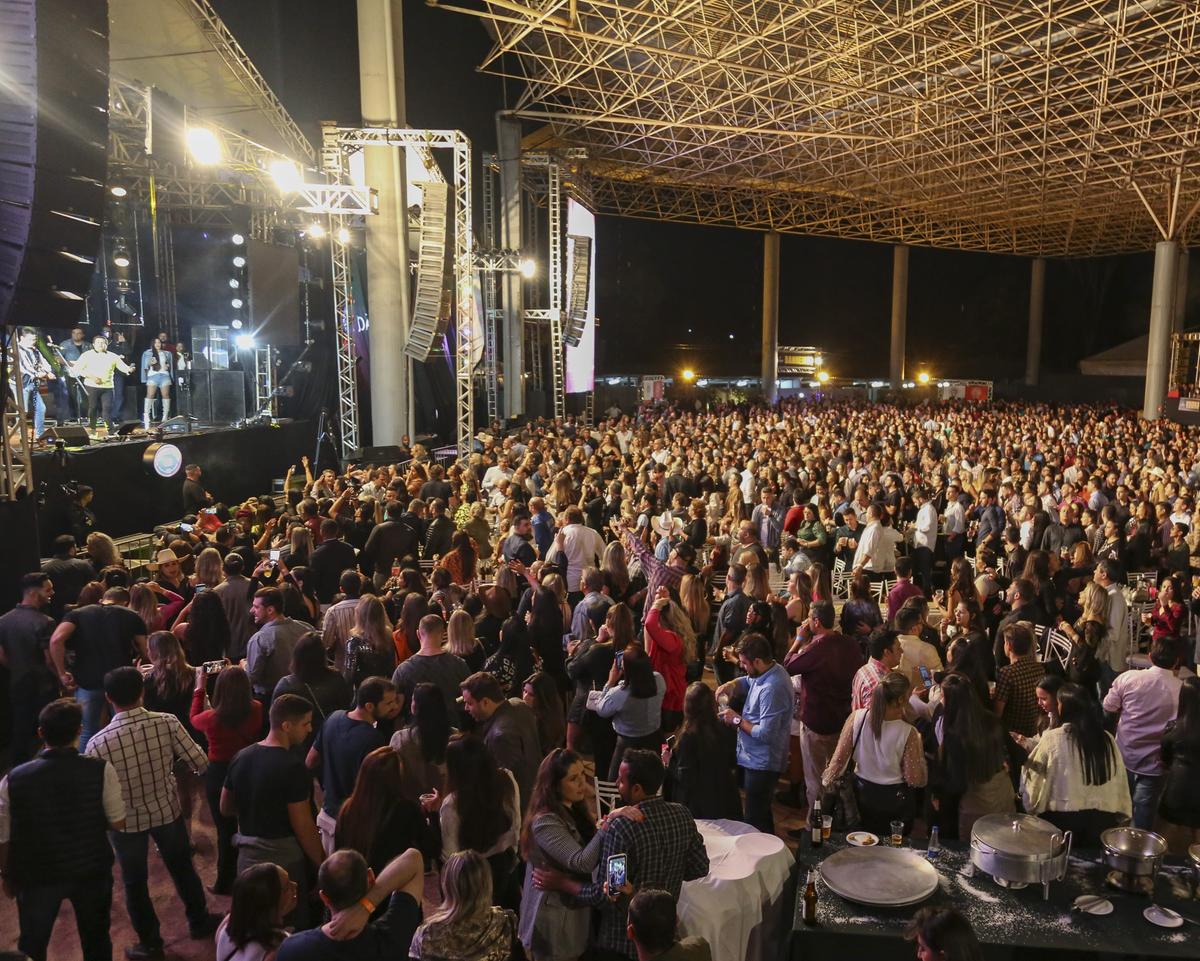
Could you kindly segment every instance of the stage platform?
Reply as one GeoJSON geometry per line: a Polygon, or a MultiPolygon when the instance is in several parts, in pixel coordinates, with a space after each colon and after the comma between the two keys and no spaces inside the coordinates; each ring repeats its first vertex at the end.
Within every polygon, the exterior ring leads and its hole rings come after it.
{"type": "MultiPolygon", "coordinates": [[[[47,553],[53,537],[70,531],[68,496],[63,489],[70,481],[88,485],[96,491],[91,506],[96,515],[98,529],[115,537],[152,531],[155,526],[183,516],[181,494],[184,477],[182,467],[173,478],[160,478],[144,461],[145,450],[159,439],[151,435],[134,435],[66,449],[62,456],[52,449],[35,452],[31,460],[35,482],[46,500],[39,512],[38,527],[42,553],[47,553]]],[[[271,493],[272,479],[283,477],[290,463],[299,464],[301,454],[312,456],[316,445],[314,421],[282,421],[273,426],[205,428],[186,433],[166,433],[161,440],[179,447],[184,464],[196,463],[203,469],[202,482],[218,502],[231,504],[249,496],[271,493]]]]}

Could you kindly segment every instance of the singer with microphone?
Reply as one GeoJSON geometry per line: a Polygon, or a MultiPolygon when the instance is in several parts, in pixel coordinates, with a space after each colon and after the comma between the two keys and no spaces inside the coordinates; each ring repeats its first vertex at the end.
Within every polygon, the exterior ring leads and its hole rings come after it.
{"type": "Polygon", "coordinates": [[[98,409],[106,425],[110,421],[114,371],[118,370],[126,374],[133,373],[134,368],[124,362],[118,354],[109,351],[108,339],[101,334],[92,339],[92,350],[83,353],[71,368],[71,375],[82,378],[87,395],[89,427],[95,429],[98,409]]]}
{"type": "Polygon", "coordinates": [[[47,360],[36,345],[37,333],[33,328],[24,327],[19,329],[17,341],[18,347],[19,374],[23,399],[23,405],[27,415],[32,413],[35,442],[40,438],[44,430],[46,406],[39,387],[45,382],[57,378],[47,360]]]}
{"type": "Polygon", "coordinates": [[[161,394],[162,402],[162,414],[161,421],[165,422],[169,419],[171,402],[170,393],[173,374],[173,355],[164,343],[163,334],[154,337],[152,345],[143,352],[141,362],[142,377],[146,387],[143,414],[144,427],[148,430],[153,417],[156,394],[161,394]]]}

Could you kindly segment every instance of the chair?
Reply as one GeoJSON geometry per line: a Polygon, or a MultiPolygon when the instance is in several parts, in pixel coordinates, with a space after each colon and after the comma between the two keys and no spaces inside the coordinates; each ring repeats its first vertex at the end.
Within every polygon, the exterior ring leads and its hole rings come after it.
{"type": "Polygon", "coordinates": [[[845,562],[842,558],[836,558],[833,563],[831,577],[832,593],[835,600],[848,600],[850,596],[850,584],[853,579],[853,573],[847,569],[845,562]]]}
{"type": "Polygon", "coordinates": [[[1042,625],[1035,625],[1035,631],[1039,652],[1039,659],[1044,663],[1049,663],[1054,659],[1065,671],[1068,665],[1073,644],[1067,636],[1059,630],[1042,625]]]}
{"type": "Polygon", "coordinates": [[[617,788],[616,782],[606,780],[595,777],[595,792],[597,816],[602,817],[621,806],[621,801],[617,788]]]}

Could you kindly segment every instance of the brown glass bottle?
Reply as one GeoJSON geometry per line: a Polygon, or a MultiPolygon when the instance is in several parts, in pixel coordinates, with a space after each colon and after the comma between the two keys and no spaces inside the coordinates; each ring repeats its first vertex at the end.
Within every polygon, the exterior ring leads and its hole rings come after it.
{"type": "Polygon", "coordinates": [[[816,883],[816,872],[810,869],[804,893],[804,900],[803,919],[804,925],[817,925],[817,915],[818,899],[816,883]]]}

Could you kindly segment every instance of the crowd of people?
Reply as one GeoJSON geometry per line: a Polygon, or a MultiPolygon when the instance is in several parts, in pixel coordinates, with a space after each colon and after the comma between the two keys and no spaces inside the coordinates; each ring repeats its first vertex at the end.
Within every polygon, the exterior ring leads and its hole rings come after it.
{"type": "MultiPolygon", "coordinates": [[[[966,840],[979,816],[1022,809],[1073,830],[1076,846],[1095,845],[1106,826],[1127,822],[1161,831],[1176,851],[1200,839],[1200,694],[1189,616],[1200,609],[1199,433],[1111,408],[1016,405],[860,406],[787,402],[775,407],[646,408],[587,427],[568,419],[485,436],[464,461],[438,465],[420,447],[401,465],[312,470],[306,459],[287,470],[283,503],[268,495],[224,505],[189,467],[183,521],[164,527],[151,568],[134,570],[104,533],[63,534],[43,568],[21,579],[21,605],[0,618],[11,768],[0,786],[0,872],[19,909],[21,952],[43,961],[61,901],[72,900],[85,958],[109,958],[114,856],[136,940],[128,958],[161,958],[164,940],[148,889],[148,840],[153,839],[197,938],[215,938],[219,961],[397,957],[452,959],[707,958],[708,946],[675,930],[681,885],[709,872],[697,819],[731,818],[772,833],[779,804],[807,819],[816,803],[883,835],[896,820],[966,840]],[[188,840],[201,793],[217,833],[217,859],[207,891],[232,898],[224,919],[213,913],[188,840]],[[441,903],[422,914],[426,872],[438,871],[441,903]],[[625,854],[626,883],[610,887],[606,865],[625,854]],[[1144,590],[1145,624],[1129,621],[1144,590]],[[1070,650],[1050,656],[1050,629],[1070,650]]],[[[958,919],[924,917],[913,926],[918,943],[971,944],[958,919]]]]}

